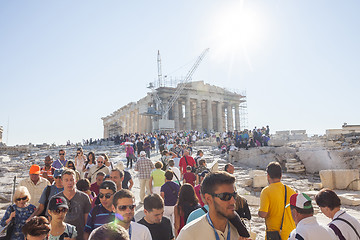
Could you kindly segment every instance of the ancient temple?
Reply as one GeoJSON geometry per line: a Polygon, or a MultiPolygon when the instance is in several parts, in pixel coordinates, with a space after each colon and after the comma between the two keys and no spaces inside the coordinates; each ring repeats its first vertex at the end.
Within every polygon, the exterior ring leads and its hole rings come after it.
{"type": "MultiPolygon", "coordinates": [[[[189,82],[174,103],[166,116],[166,120],[173,120],[174,124],[174,130],[195,130],[202,131],[206,130],[221,131],[227,131],[240,130],[240,105],[246,101],[246,97],[238,93],[216,86],[204,83],[203,81],[189,82]]],[[[154,109],[156,104],[152,93],[148,93],[145,97],[136,102],[132,102],[120,108],[108,116],[102,118],[104,129],[104,138],[111,137],[125,133],[133,133],[137,132],[142,133],[158,130],[156,124],[158,117],[154,114],[149,113],[149,109],[154,109]]],[[[160,87],[155,90],[163,103],[169,102],[177,88],[173,87],[160,87]]]]}

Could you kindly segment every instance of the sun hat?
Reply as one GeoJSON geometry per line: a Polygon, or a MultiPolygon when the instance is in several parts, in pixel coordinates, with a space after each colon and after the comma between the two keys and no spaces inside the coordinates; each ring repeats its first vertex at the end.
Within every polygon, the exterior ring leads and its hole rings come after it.
{"type": "Polygon", "coordinates": [[[289,205],[302,209],[310,209],[312,208],[311,199],[309,196],[304,193],[300,193],[298,194],[293,194],[290,198],[290,203],[285,207],[291,206],[289,205]]]}

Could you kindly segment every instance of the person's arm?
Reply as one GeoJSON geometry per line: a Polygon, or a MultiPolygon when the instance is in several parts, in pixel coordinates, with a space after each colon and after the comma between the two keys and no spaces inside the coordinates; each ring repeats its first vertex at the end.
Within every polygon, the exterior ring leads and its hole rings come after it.
{"type": "Polygon", "coordinates": [[[39,206],[29,218],[30,219],[35,216],[39,216],[43,211],[45,207],[45,205],[40,203],[39,206]]]}
{"type": "Polygon", "coordinates": [[[180,216],[178,212],[178,206],[177,204],[174,208],[174,223],[175,233],[175,237],[177,237],[179,228],[180,228],[180,216]]]}
{"type": "Polygon", "coordinates": [[[169,153],[172,155],[172,159],[177,157],[177,155],[173,152],[170,151],[169,153]]]}
{"type": "Polygon", "coordinates": [[[164,199],[164,192],[160,192],[160,196],[164,199]]]}
{"type": "Polygon", "coordinates": [[[200,184],[199,183],[199,177],[197,173],[196,175],[196,185],[200,184]]]}
{"type": "Polygon", "coordinates": [[[262,218],[266,218],[268,216],[268,212],[258,211],[258,216],[262,218]]]}
{"type": "MultiPolygon", "coordinates": [[[[84,222],[86,223],[88,216],[89,213],[85,213],[84,216],[84,222]]],[[[90,205],[91,207],[91,204],[90,205]]]]}
{"type": "MultiPolygon", "coordinates": [[[[83,236],[84,240],[88,240],[90,233],[84,231],[83,236]]],[[[75,238],[74,237],[74,239],[75,239],[75,238]]]]}
{"type": "Polygon", "coordinates": [[[239,215],[235,212],[235,217],[229,219],[230,223],[237,229],[237,231],[241,237],[245,237],[246,238],[250,237],[250,235],[246,227],[242,221],[239,215]]]}
{"type": "Polygon", "coordinates": [[[128,190],[131,190],[134,184],[133,180],[131,178],[129,181],[130,184],[128,188],[130,189],[128,190]]]}
{"type": "Polygon", "coordinates": [[[152,184],[153,178],[151,175],[149,183],[150,190],[150,194],[152,194],[153,193],[152,188],[152,184]]]}

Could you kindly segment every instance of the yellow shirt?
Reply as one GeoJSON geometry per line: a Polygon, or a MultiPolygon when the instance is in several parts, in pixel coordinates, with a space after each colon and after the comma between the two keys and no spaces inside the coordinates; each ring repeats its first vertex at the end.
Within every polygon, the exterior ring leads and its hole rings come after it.
{"type": "MultiPolygon", "coordinates": [[[[273,183],[263,189],[260,196],[260,207],[259,211],[267,212],[268,214],[265,220],[267,231],[279,231],[284,210],[284,204],[285,190],[284,185],[280,182],[276,182],[278,183],[273,183]]],[[[296,227],[292,217],[290,207],[285,209],[285,211],[282,231],[281,234],[281,238],[284,240],[288,238],[292,230],[296,227]]],[[[287,190],[287,199],[286,204],[290,203],[290,196],[296,193],[296,192],[288,186],[286,186],[287,190]]]]}

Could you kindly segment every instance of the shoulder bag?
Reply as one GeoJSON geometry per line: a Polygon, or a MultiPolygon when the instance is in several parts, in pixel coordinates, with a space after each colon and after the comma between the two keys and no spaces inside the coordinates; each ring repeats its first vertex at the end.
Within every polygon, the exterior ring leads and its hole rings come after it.
{"type": "MultiPolygon", "coordinates": [[[[15,225],[15,216],[5,227],[1,229],[0,234],[0,240],[11,240],[11,236],[13,232],[15,225]]],[[[10,207],[10,213],[11,213],[16,210],[11,206],[10,207]]]]}

